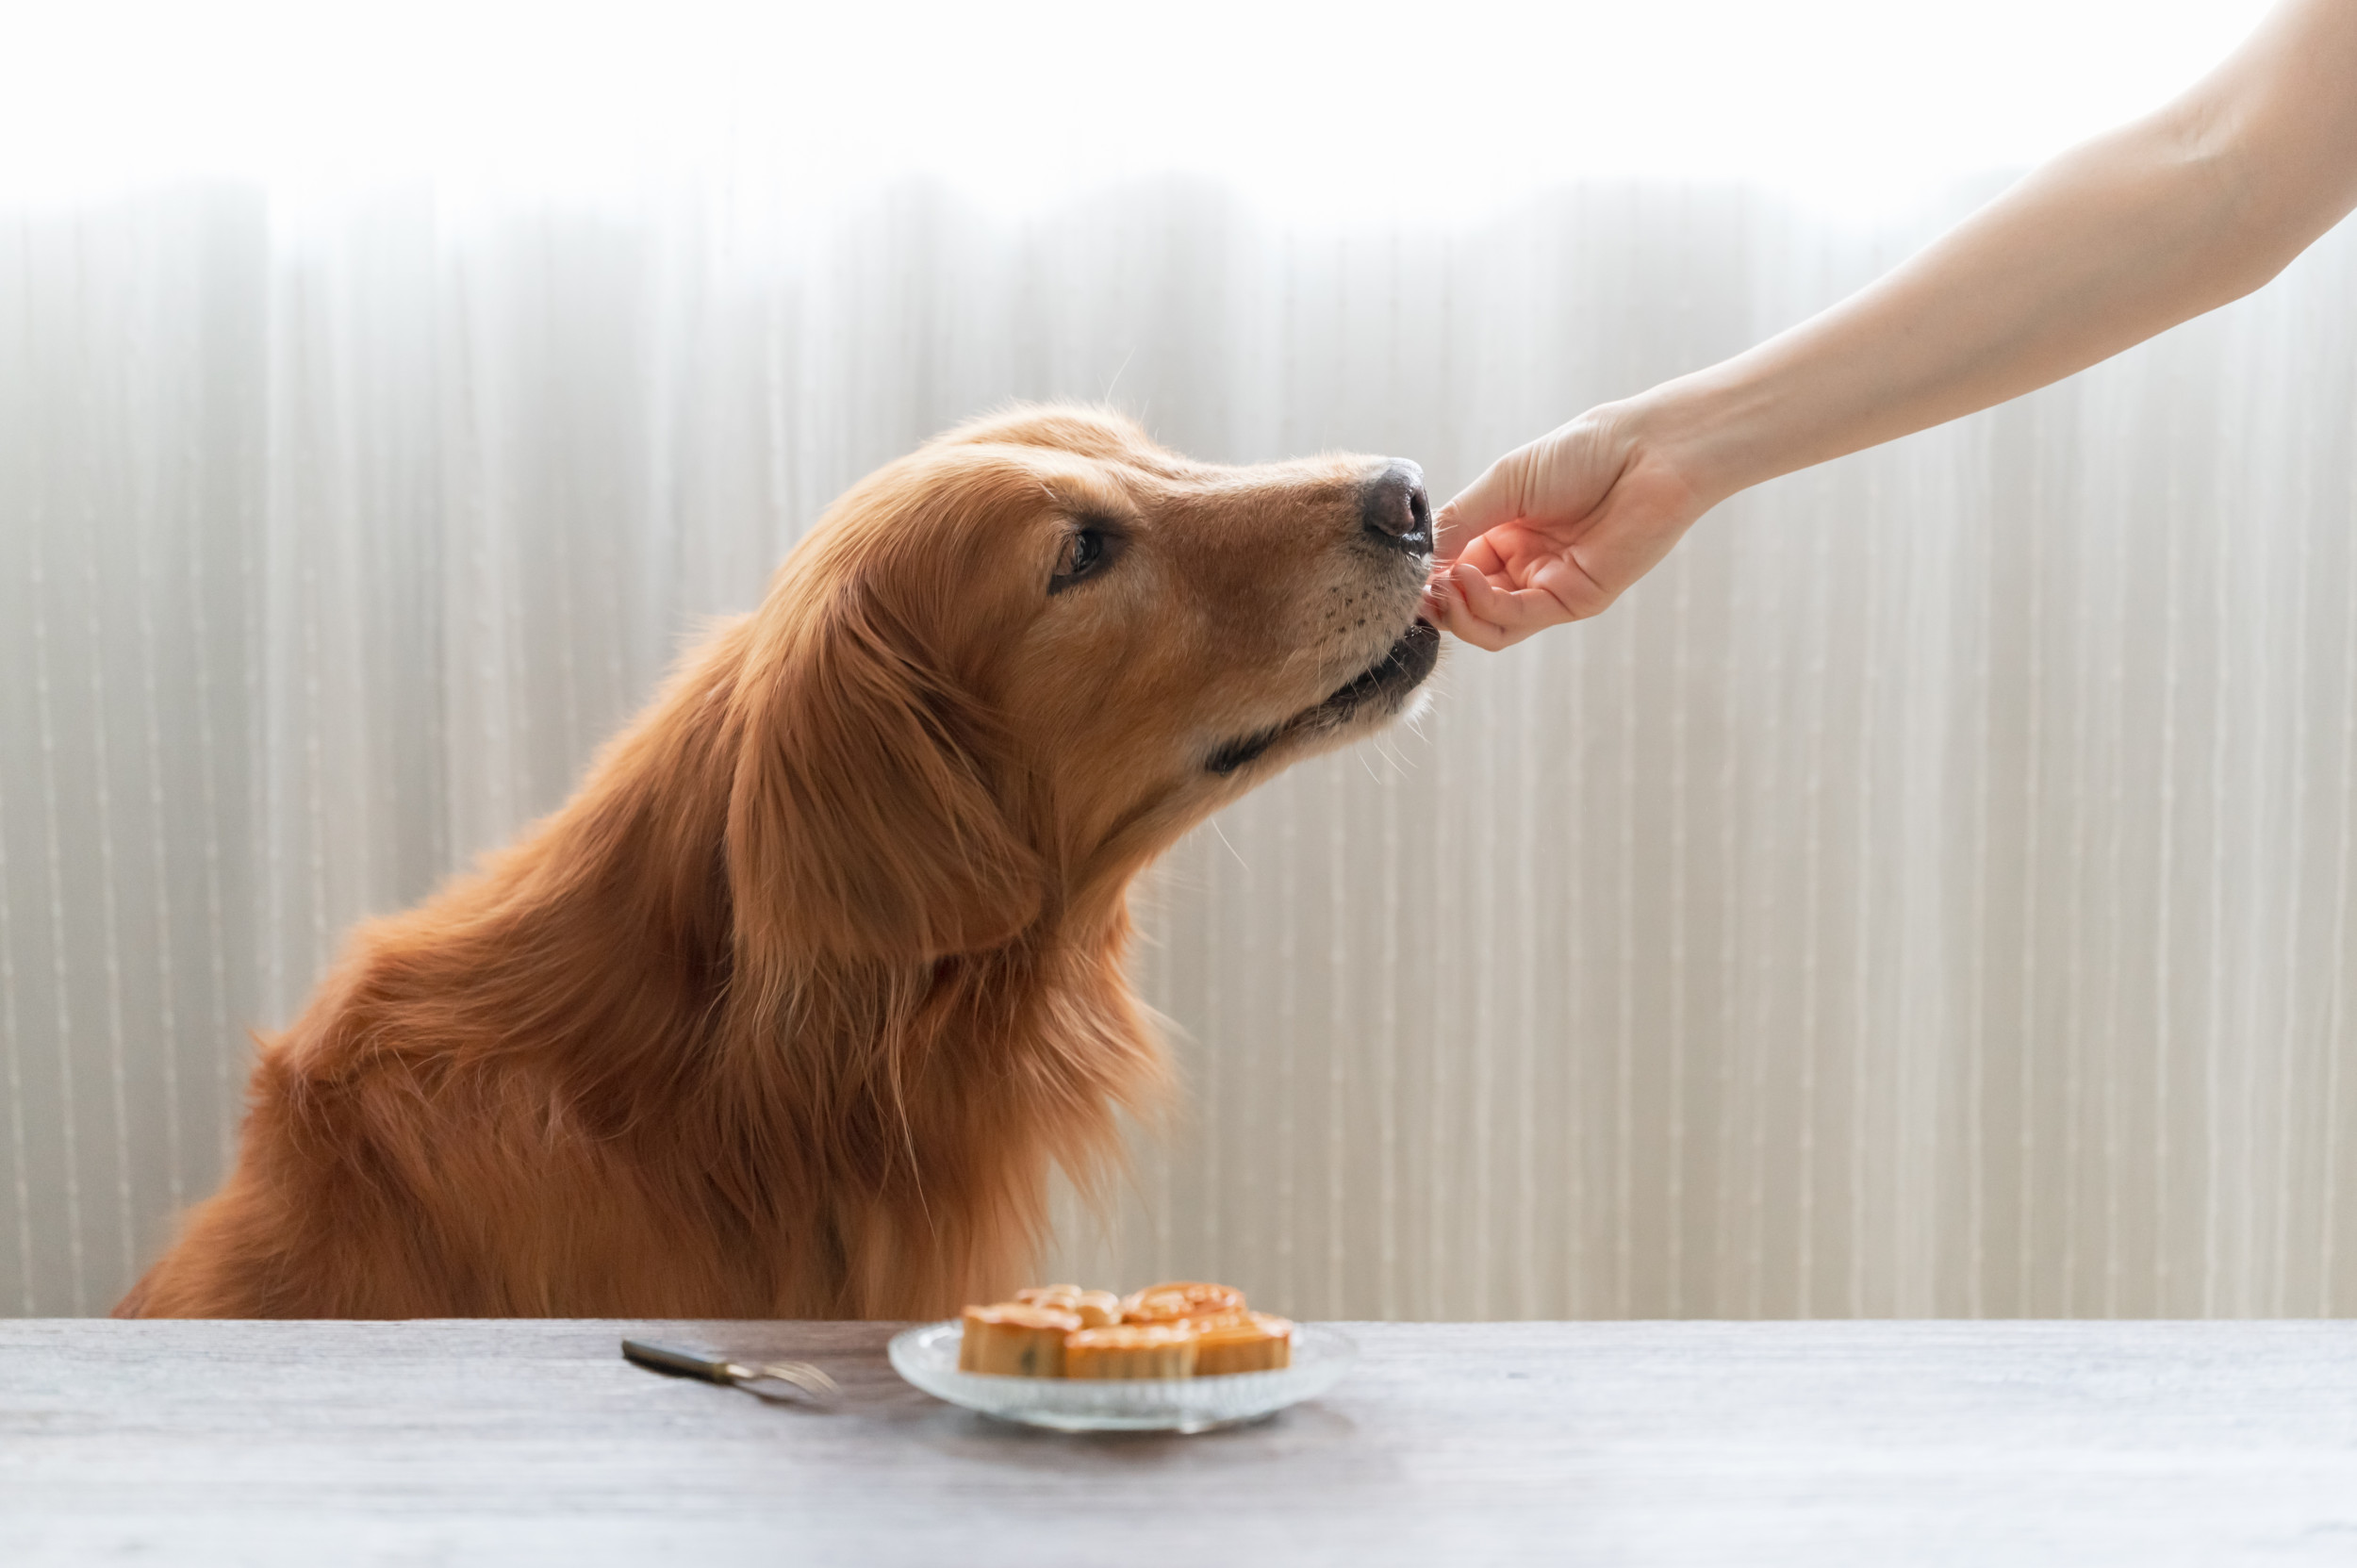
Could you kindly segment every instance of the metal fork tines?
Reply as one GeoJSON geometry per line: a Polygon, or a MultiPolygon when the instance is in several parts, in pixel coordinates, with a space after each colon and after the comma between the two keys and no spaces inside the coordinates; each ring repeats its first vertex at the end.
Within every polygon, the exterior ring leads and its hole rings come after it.
{"type": "Polygon", "coordinates": [[[791,1400],[798,1395],[824,1404],[832,1402],[842,1392],[833,1379],[818,1366],[803,1362],[744,1363],[712,1353],[652,1342],[626,1339],[621,1342],[622,1355],[633,1363],[665,1375],[688,1377],[738,1388],[764,1399],[791,1400]],[[783,1384],[796,1394],[772,1389],[772,1384],[783,1384]]]}
{"type": "Polygon", "coordinates": [[[839,1396],[840,1388],[830,1376],[815,1364],[799,1362],[750,1364],[728,1362],[726,1369],[730,1383],[764,1397],[772,1396],[759,1385],[772,1381],[784,1383],[816,1400],[830,1401],[839,1396]]]}

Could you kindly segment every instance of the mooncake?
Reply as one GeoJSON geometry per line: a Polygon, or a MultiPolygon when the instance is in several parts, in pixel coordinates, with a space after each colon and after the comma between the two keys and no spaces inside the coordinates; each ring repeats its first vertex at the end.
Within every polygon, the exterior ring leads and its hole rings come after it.
{"type": "Polygon", "coordinates": [[[1123,1323],[1173,1322],[1243,1310],[1246,1303],[1243,1292],[1223,1284],[1195,1281],[1175,1281],[1146,1287],[1122,1302],[1123,1323]]]}
{"type": "Polygon", "coordinates": [[[1063,1375],[1065,1336],[1082,1326],[1077,1313],[1017,1302],[964,1309],[959,1361],[960,1371],[993,1375],[1051,1378],[1063,1375]]]}
{"type": "Polygon", "coordinates": [[[1063,1376],[1077,1379],[1149,1379],[1187,1378],[1195,1372],[1196,1333],[1185,1323],[1127,1324],[1106,1328],[1079,1329],[1065,1334],[1063,1348],[1063,1376]]]}
{"type": "Polygon", "coordinates": [[[1026,1288],[1015,1295],[1017,1302],[1072,1312],[1080,1317],[1082,1328],[1110,1327],[1122,1321],[1122,1300],[1111,1291],[1087,1290],[1070,1283],[1026,1288]]]}
{"type": "Polygon", "coordinates": [[[1290,1365],[1294,1326],[1290,1320],[1273,1314],[1244,1312],[1196,1322],[1195,1376],[1214,1376],[1281,1369],[1290,1365]]]}

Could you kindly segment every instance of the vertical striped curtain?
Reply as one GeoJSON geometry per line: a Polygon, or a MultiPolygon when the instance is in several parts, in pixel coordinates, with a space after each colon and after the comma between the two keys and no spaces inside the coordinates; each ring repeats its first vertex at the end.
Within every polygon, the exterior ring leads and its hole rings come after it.
{"type": "MultiPolygon", "coordinates": [[[[2027,401],[1739,497],[1608,616],[1497,656],[1456,649],[1417,724],[1292,772],[1187,840],[1140,893],[1139,984],[1169,1019],[1182,1092],[1113,1193],[1065,1204],[1051,1268],[1109,1282],[1213,1276],[1303,1316],[2296,1314],[2357,1311],[2351,832],[2357,832],[2357,250],[2336,234],[2260,296],[2027,401]]],[[[921,183],[785,214],[739,190],[679,189],[631,203],[454,212],[420,189],[309,208],[226,184],[0,212],[0,1304],[25,1313],[103,1312],[224,1166],[253,1031],[290,1017],[354,918],[401,905],[555,801],[704,618],[754,603],[772,565],[841,487],[943,426],[1014,398],[1108,398],[1191,454],[1243,462],[1337,447],[1418,457],[1444,493],[1508,446],[1589,405],[1741,348],[1874,276],[1986,190],[1862,225],[1734,185],[1572,185],[1476,221],[1288,222],[1203,183],[1149,183],[1007,218],[921,183]]]]}

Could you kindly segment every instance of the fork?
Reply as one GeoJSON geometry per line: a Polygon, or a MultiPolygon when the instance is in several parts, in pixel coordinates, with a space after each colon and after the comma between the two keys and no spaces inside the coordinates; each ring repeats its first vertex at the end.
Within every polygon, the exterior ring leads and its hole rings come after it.
{"type": "Polygon", "coordinates": [[[839,1385],[821,1368],[804,1362],[748,1363],[703,1352],[657,1343],[625,1338],[621,1342],[621,1354],[634,1364],[668,1376],[690,1377],[722,1385],[733,1386],[765,1399],[790,1400],[792,1395],[771,1393],[764,1384],[783,1383],[822,1405],[831,1404],[842,1394],[839,1385]]]}

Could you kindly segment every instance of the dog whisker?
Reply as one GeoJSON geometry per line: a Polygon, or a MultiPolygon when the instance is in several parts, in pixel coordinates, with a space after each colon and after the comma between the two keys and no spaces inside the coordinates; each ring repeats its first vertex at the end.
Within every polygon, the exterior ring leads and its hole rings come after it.
{"type": "Polygon", "coordinates": [[[1216,816],[1206,820],[1208,824],[1240,867],[1248,873],[1251,869],[1249,865],[1228,838],[1216,816]]]}

